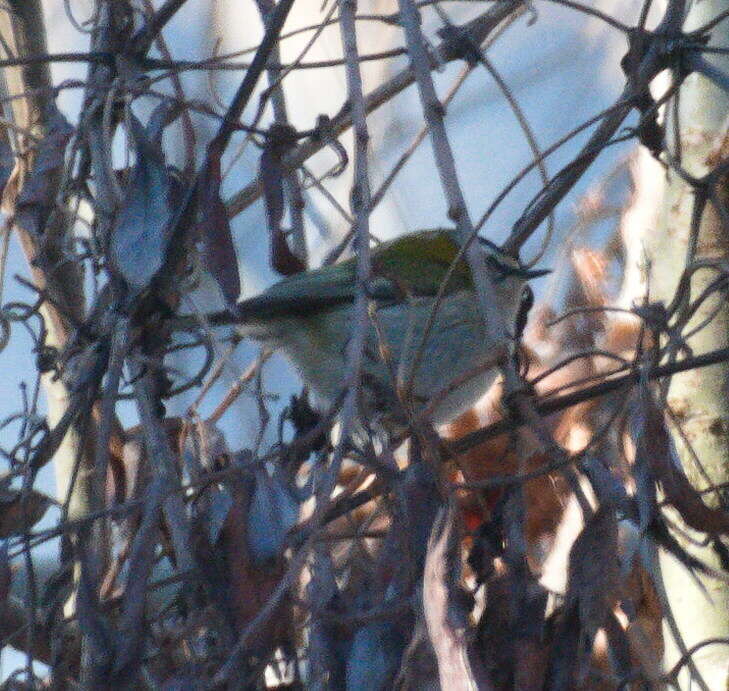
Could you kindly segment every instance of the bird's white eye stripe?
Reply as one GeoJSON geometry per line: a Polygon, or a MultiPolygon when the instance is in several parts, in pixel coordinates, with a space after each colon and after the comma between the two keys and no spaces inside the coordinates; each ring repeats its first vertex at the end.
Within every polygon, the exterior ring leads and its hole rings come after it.
{"type": "Polygon", "coordinates": [[[488,266],[497,272],[496,280],[499,282],[510,276],[515,276],[527,280],[548,274],[550,270],[534,270],[525,268],[516,257],[506,253],[491,241],[484,238],[478,238],[479,242],[486,256],[485,260],[488,266]]]}
{"type": "Polygon", "coordinates": [[[485,238],[479,237],[478,239],[481,247],[485,254],[500,266],[507,270],[520,268],[520,265],[517,259],[511,255],[506,253],[493,242],[485,238]]]}

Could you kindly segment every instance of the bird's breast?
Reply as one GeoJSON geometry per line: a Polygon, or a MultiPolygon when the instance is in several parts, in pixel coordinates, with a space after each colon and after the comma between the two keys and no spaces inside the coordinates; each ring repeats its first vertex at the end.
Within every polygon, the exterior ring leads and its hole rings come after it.
{"type": "MultiPolygon", "coordinates": [[[[361,376],[365,400],[376,410],[396,404],[394,377],[399,379],[400,390],[410,391],[416,410],[425,406],[435,395],[441,402],[434,408],[433,419],[436,423],[445,422],[475,403],[495,379],[495,371],[478,370],[480,366],[491,359],[495,342],[486,332],[473,293],[465,291],[445,296],[433,314],[433,298],[416,298],[407,303],[382,305],[367,324],[361,376]],[[389,365],[382,359],[383,352],[389,354],[389,365]],[[451,382],[460,382],[449,390],[451,382]]],[[[328,403],[334,402],[345,386],[348,378],[347,349],[356,327],[352,304],[343,304],[313,315],[278,317],[257,325],[253,322],[248,329],[251,335],[282,349],[301,375],[304,382],[328,403]]]]}

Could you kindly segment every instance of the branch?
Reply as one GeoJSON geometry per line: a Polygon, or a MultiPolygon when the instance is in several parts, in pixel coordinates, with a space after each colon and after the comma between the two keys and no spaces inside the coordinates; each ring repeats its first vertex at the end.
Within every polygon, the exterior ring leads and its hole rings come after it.
{"type": "Polygon", "coordinates": [[[634,106],[634,99],[648,89],[651,82],[665,67],[667,41],[681,30],[685,8],[685,0],[673,0],[668,5],[663,19],[652,35],[648,48],[634,73],[629,76],[625,87],[614,108],[609,111],[606,117],[582,150],[571,163],[560,171],[542,191],[537,199],[516,222],[505,245],[507,251],[518,250],[530,237],[592,164],[610,140],[634,106]]]}
{"type": "MultiPolygon", "coordinates": [[[[523,0],[503,0],[462,27],[477,45],[483,44],[492,32],[496,31],[502,23],[508,20],[512,14],[524,12],[523,0]]],[[[397,74],[388,81],[375,89],[364,97],[365,110],[369,114],[415,83],[415,76],[412,68],[408,67],[397,74]]],[[[261,197],[262,191],[259,180],[255,180],[228,200],[226,204],[230,218],[235,217],[261,197]]],[[[284,160],[285,165],[290,171],[298,168],[309,158],[326,146],[326,141],[312,137],[293,150],[284,160]]],[[[353,125],[351,111],[345,106],[330,122],[330,130],[333,136],[339,136],[353,125]]],[[[435,48],[436,64],[431,64],[430,69],[435,69],[441,65],[460,58],[454,53],[452,43],[444,39],[435,48]]]]}
{"type": "Polygon", "coordinates": [[[180,8],[184,5],[187,0],[167,0],[153,17],[146,22],[143,27],[139,29],[129,41],[129,48],[132,53],[137,53],[143,55],[148,51],[153,41],[180,8]]]}

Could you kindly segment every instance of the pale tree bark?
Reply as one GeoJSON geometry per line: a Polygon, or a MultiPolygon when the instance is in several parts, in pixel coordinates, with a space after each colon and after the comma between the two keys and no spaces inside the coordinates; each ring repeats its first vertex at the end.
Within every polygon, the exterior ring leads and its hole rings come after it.
{"type": "MultiPolygon", "coordinates": [[[[675,432],[674,438],[687,475],[698,489],[729,482],[729,363],[724,363],[674,376],[667,393],[667,401],[684,433],[675,432]]],[[[729,101],[727,93],[702,75],[694,73],[687,78],[681,90],[677,111],[667,117],[671,152],[680,152],[683,169],[699,179],[729,157],[729,140],[726,129],[729,101]],[[678,142],[672,135],[672,130],[678,134],[678,142]]],[[[670,304],[677,290],[682,269],[691,258],[692,217],[697,199],[695,189],[671,171],[663,177],[665,184],[655,229],[645,225],[633,229],[642,237],[648,261],[647,289],[651,300],[670,304]]],[[[684,567],[669,556],[661,560],[668,596],[686,648],[710,638],[729,637],[729,586],[714,579],[701,578],[704,593],[684,567]]],[[[688,343],[696,354],[727,346],[729,342],[729,306],[725,293],[719,292],[702,306],[682,332],[687,333],[716,310],[715,316],[709,325],[691,338],[688,343]]],[[[725,259],[729,254],[729,229],[714,205],[709,201],[700,223],[694,259],[725,259]]],[[[694,654],[695,669],[703,679],[700,688],[722,689],[727,687],[727,648],[722,645],[708,645],[694,654]]],[[[726,9],[726,0],[707,0],[692,4],[685,26],[686,32],[699,27],[726,9]]],[[[691,299],[696,299],[705,287],[717,278],[716,271],[702,270],[694,274],[691,285],[691,299]]],[[[702,548],[686,544],[687,549],[707,563],[719,567],[717,555],[710,545],[702,548]]],[[[728,45],[729,24],[725,21],[712,30],[712,45],[728,45]]],[[[667,666],[672,665],[681,655],[671,633],[666,629],[667,666]]],[[[729,55],[709,55],[710,62],[725,74],[729,74],[729,55]]],[[[724,206],[729,198],[726,177],[716,187],[718,198],[724,206]]],[[[716,506],[721,499],[718,493],[707,493],[706,502],[716,506]]],[[[682,688],[689,688],[687,667],[681,678],[682,688]]],[[[725,506],[729,497],[724,489],[723,501],[725,506]]],[[[661,175],[653,167],[649,175],[661,175]]]]}
{"type": "MultiPolygon", "coordinates": [[[[4,115],[17,129],[8,133],[16,158],[16,167],[3,195],[3,210],[11,219],[11,229],[19,241],[29,265],[33,283],[44,300],[40,308],[45,331],[44,346],[62,355],[74,332],[75,324],[83,323],[85,308],[82,264],[74,260],[72,228],[57,199],[63,180],[63,165],[47,170],[36,154],[45,137],[54,136],[53,127],[67,127],[56,107],[55,96],[48,62],[32,62],[24,66],[3,68],[0,78],[0,95],[4,96],[4,115]],[[42,193],[34,199],[33,189],[38,189],[38,175],[29,195],[24,195],[24,188],[33,177],[36,167],[43,172],[42,193]],[[30,212],[20,213],[19,202],[30,203],[30,212]]],[[[67,509],[67,517],[72,520],[80,518],[99,507],[98,483],[94,477],[92,420],[88,418],[84,428],[73,420],[57,443],[51,458],[45,457],[40,462],[53,461],[57,500],[67,509]]],[[[4,59],[47,54],[46,34],[42,8],[40,0],[10,0],[0,12],[0,35],[4,59]]],[[[46,397],[48,428],[57,432],[66,427],[65,419],[74,412],[73,393],[64,380],[52,369],[40,376],[46,397]]],[[[76,606],[75,597],[70,597],[64,608],[67,615],[73,615],[76,606]]],[[[42,641],[49,634],[45,627],[38,627],[42,641]]],[[[80,564],[76,561],[74,578],[78,579],[80,564]]],[[[47,572],[48,564],[42,564],[42,571],[47,572]]]]}
{"type": "MultiPolygon", "coordinates": [[[[68,341],[72,329],[69,319],[79,322],[83,320],[84,309],[82,268],[78,263],[64,260],[69,248],[69,230],[65,217],[54,210],[41,234],[34,228],[26,227],[16,218],[12,226],[31,268],[33,281],[37,289],[49,297],[40,309],[47,332],[45,345],[61,352],[68,341]]],[[[48,63],[36,62],[25,66],[3,68],[0,83],[3,96],[9,97],[4,106],[5,116],[20,129],[9,136],[18,160],[10,186],[4,197],[4,211],[12,216],[15,212],[15,204],[26,181],[33,171],[36,143],[47,135],[55,109],[55,97],[48,63]],[[29,133],[35,140],[23,135],[22,131],[29,133]]],[[[46,37],[42,6],[40,0],[9,0],[0,12],[0,30],[3,58],[47,54],[46,37]]],[[[62,502],[66,501],[75,464],[80,460],[82,465],[69,506],[69,517],[77,517],[86,512],[83,488],[91,479],[83,464],[84,457],[78,432],[71,426],[54,456],[57,499],[62,502]]],[[[49,427],[53,429],[69,408],[69,391],[63,381],[50,372],[42,376],[47,399],[49,427]]],[[[49,172],[50,199],[54,197],[60,183],[60,173],[49,172]]]]}

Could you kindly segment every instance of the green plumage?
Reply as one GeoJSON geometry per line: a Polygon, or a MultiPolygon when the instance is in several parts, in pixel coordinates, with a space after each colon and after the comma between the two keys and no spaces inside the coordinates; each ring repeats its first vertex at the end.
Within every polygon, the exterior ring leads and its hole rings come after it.
{"type": "MultiPolygon", "coordinates": [[[[429,416],[436,425],[450,419],[475,402],[495,380],[497,359],[502,356],[508,333],[498,328],[491,332],[484,321],[468,262],[459,256],[463,237],[455,230],[441,229],[416,232],[379,245],[371,250],[371,274],[364,290],[375,308],[364,325],[362,359],[359,368],[358,403],[364,416],[376,416],[392,431],[405,423],[404,408],[419,412],[432,403],[429,416]],[[382,352],[388,352],[388,362],[383,361],[382,352]],[[393,372],[398,372],[399,382],[393,380],[393,372]],[[442,300],[434,299],[442,289],[442,300]]],[[[338,264],[291,276],[270,287],[263,294],[238,303],[239,333],[283,351],[323,406],[334,404],[352,373],[348,347],[358,325],[353,304],[359,292],[356,258],[338,264]]],[[[474,258],[480,270],[492,279],[494,298],[508,328],[515,322],[523,286],[532,274],[489,242],[476,238],[474,258]]]]}
{"type": "MultiPolygon", "coordinates": [[[[381,244],[372,250],[372,279],[368,287],[368,295],[379,302],[398,301],[405,294],[421,297],[434,296],[438,291],[460,249],[455,230],[437,229],[404,236],[381,244]]],[[[356,259],[352,258],[343,262],[292,276],[277,283],[258,296],[240,302],[238,306],[241,319],[252,318],[265,314],[270,317],[300,316],[342,303],[353,302],[357,293],[356,259]]],[[[446,287],[445,294],[472,288],[471,273],[464,259],[460,259],[456,265],[446,287]]]]}

